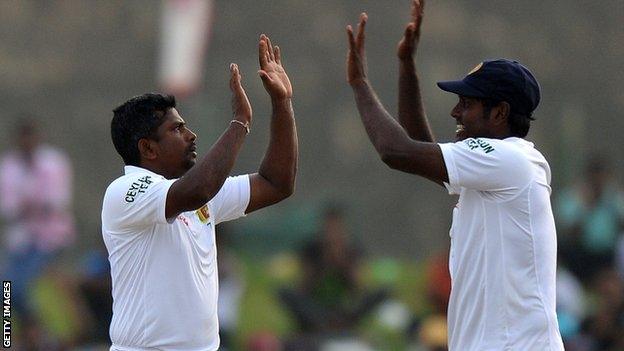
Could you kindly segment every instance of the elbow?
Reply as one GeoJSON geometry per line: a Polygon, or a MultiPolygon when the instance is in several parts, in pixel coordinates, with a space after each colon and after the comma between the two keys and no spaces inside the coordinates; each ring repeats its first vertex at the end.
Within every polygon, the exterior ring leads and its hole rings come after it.
{"type": "Polygon", "coordinates": [[[378,144],[377,150],[382,162],[392,169],[403,171],[409,162],[410,156],[414,152],[414,148],[412,146],[412,140],[408,138],[406,134],[397,135],[391,140],[385,140],[378,144]]]}
{"type": "Polygon", "coordinates": [[[295,183],[294,179],[286,185],[281,188],[279,192],[279,201],[281,201],[293,195],[295,190],[295,183]]]}
{"type": "Polygon", "coordinates": [[[398,168],[398,164],[396,156],[390,153],[380,153],[380,157],[383,163],[387,165],[388,167],[392,169],[396,169],[398,168]]]}
{"type": "Polygon", "coordinates": [[[381,146],[378,151],[380,158],[384,164],[393,169],[397,169],[399,165],[399,156],[395,148],[393,148],[389,146],[381,146]]]}
{"type": "Polygon", "coordinates": [[[409,156],[406,152],[402,152],[398,150],[393,150],[389,152],[380,153],[381,160],[391,169],[400,171],[405,172],[414,173],[413,164],[411,164],[409,156]]]}
{"type": "Polygon", "coordinates": [[[278,189],[279,202],[293,195],[295,191],[295,187],[297,170],[297,165],[295,164],[291,169],[291,171],[287,178],[287,180],[281,183],[278,189]]]}

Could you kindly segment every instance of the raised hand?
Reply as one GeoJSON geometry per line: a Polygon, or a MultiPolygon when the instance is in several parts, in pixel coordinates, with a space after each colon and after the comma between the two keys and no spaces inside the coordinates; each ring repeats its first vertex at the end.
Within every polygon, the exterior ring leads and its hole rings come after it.
{"type": "Polygon", "coordinates": [[[362,13],[359,20],[357,36],[354,37],[352,25],[348,25],[346,29],[349,43],[349,50],[347,56],[347,82],[352,85],[359,82],[367,80],[367,66],[365,48],[364,46],[365,42],[365,28],[368,17],[366,13],[362,13]]]}
{"type": "Polygon", "coordinates": [[[420,39],[421,28],[424,12],[425,0],[412,0],[411,21],[406,26],[403,38],[399,42],[397,50],[397,56],[402,60],[412,59],[413,58],[420,39]]]}
{"type": "Polygon", "coordinates": [[[230,63],[230,87],[232,94],[231,102],[234,119],[238,120],[244,123],[251,122],[252,118],[252,108],[245,91],[242,86],[241,81],[241,77],[237,63],[230,63]]]}
{"type": "Polygon", "coordinates": [[[281,52],[278,46],[272,46],[270,40],[267,35],[262,34],[260,37],[259,46],[259,57],[260,69],[258,72],[262,80],[264,87],[272,99],[288,99],[292,97],[292,86],[287,74],[284,69],[281,62],[281,52]]]}

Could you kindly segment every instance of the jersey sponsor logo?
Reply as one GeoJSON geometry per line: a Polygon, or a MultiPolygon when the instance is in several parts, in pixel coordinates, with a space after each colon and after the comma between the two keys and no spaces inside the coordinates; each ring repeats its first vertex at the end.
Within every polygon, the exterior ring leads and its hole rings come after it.
{"type": "Polygon", "coordinates": [[[181,214],[179,215],[178,215],[177,219],[184,223],[186,226],[190,228],[190,223],[188,219],[184,216],[181,214]]]}
{"type": "Polygon", "coordinates": [[[210,217],[209,212],[208,206],[206,203],[205,205],[195,211],[198,217],[202,223],[207,224],[210,217]]]}
{"type": "Polygon", "coordinates": [[[472,139],[467,139],[464,141],[468,146],[471,150],[473,150],[477,148],[481,148],[486,154],[491,152],[495,150],[493,146],[489,143],[486,141],[482,140],[478,138],[474,139],[470,138],[472,139]]]}
{"type": "Polygon", "coordinates": [[[134,202],[136,197],[140,194],[145,192],[148,189],[149,185],[154,182],[148,174],[132,183],[129,189],[125,195],[125,201],[128,203],[134,202]]]}

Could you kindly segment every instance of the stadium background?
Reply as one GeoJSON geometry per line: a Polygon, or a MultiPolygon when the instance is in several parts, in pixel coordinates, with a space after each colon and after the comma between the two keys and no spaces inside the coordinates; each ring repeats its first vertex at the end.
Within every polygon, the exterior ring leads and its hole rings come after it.
{"type": "MultiPolygon", "coordinates": [[[[380,162],[362,128],[344,73],[346,46],[345,25],[356,23],[360,11],[370,14],[367,43],[370,79],[391,114],[396,111],[397,65],[395,49],[409,15],[409,1],[385,0],[304,1],[300,0],[216,0],[203,65],[201,89],[179,100],[179,110],[198,137],[199,154],[204,154],[230,121],[228,63],[238,62],[254,111],[253,127],[234,169],[234,173],[256,171],[268,140],[269,101],[257,76],[257,38],[263,32],[282,48],[284,64],[294,86],[294,102],[300,142],[300,163],[296,194],[288,200],[230,225],[233,247],[250,261],[291,250],[318,230],[320,211],[327,202],[338,202],[345,207],[349,230],[372,258],[412,262],[416,267],[434,253],[447,249],[451,207],[455,200],[435,185],[417,177],[391,171],[380,162]]],[[[422,38],[417,61],[427,113],[438,141],[452,141],[456,123],[448,116],[456,98],[437,89],[434,82],[463,76],[482,59],[499,57],[516,58],[532,69],[542,85],[542,100],[529,136],[552,164],[554,192],[578,179],[586,156],[596,152],[611,158],[614,172],[621,182],[624,166],[621,160],[624,99],[624,1],[566,1],[430,0],[427,4],[422,38]]],[[[74,210],[80,238],[66,256],[65,263],[78,262],[83,253],[101,245],[100,222],[101,198],[108,183],[119,175],[123,166],[110,141],[109,127],[112,109],[130,96],[159,90],[158,69],[161,46],[162,2],[147,0],[121,1],[23,1],[0,1],[0,154],[11,146],[14,117],[24,112],[36,115],[48,142],[66,150],[74,164],[74,210]]]]}

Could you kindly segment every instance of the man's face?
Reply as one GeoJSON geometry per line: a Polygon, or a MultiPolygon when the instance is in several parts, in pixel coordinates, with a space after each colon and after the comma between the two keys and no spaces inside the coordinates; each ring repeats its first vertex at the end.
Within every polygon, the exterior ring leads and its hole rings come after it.
{"type": "Polygon", "coordinates": [[[195,141],[197,136],[191,130],[187,128],[186,124],[175,108],[171,108],[165,114],[163,123],[157,129],[158,160],[162,167],[167,170],[167,176],[174,178],[179,178],[191,168],[195,164],[197,155],[195,141]]]}
{"type": "Polygon", "coordinates": [[[478,99],[464,96],[459,96],[459,101],[451,111],[451,115],[456,121],[457,126],[456,133],[456,140],[459,141],[467,138],[486,137],[491,137],[490,117],[484,115],[484,107],[482,101],[478,99]]]}

